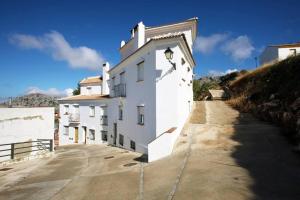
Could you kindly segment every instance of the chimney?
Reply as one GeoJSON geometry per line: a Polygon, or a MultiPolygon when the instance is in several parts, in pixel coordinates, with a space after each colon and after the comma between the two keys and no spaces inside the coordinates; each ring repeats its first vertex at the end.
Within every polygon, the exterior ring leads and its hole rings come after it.
{"type": "Polygon", "coordinates": [[[145,41],[145,24],[144,26],[143,22],[139,22],[132,30],[131,32],[131,36],[134,40],[134,46],[135,50],[139,48],[144,45],[145,41]]]}
{"type": "Polygon", "coordinates": [[[109,95],[109,89],[108,85],[109,75],[108,70],[109,72],[109,63],[107,62],[103,64],[102,71],[102,95],[109,95]]]}

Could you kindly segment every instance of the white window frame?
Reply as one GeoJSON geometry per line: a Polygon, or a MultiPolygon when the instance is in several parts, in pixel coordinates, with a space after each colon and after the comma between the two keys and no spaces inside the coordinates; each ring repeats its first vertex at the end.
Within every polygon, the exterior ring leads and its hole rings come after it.
{"type": "Polygon", "coordinates": [[[139,63],[137,65],[137,82],[144,81],[144,61],[143,61],[139,63]]]}
{"type": "Polygon", "coordinates": [[[89,116],[91,117],[95,117],[95,106],[94,105],[90,105],[89,108],[89,116]]]}
{"type": "Polygon", "coordinates": [[[292,56],[296,56],[297,54],[297,50],[295,49],[289,49],[290,54],[288,55],[292,56]]]}
{"type": "Polygon", "coordinates": [[[95,130],[93,129],[89,129],[89,140],[95,140],[95,130]]]}
{"type": "Polygon", "coordinates": [[[123,107],[122,105],[119,105],[119,110],[118,108],[119,114],[118,112],[119,118],[118,116],[119,120],[123,120],[123,116],[124,118],[123,114],[124,116],[123,107]]]}
{"type": "Polygon", "coordinates": [[[63,134],[67,136],[69,136],[69,126],[64,126],[64,129],[63,134]]]}
{"type": "Polygon", "coordinates": [[[88,86],[87,88],[86,86],[87,95],[91,95],[92,93],[92,87],[88,86]]]}
{"type": "Polygon", "coordinates": [[[64,115],[68,115],[69,113],[69,105],[64,105],[64,115]]]}
{"type": "Polygon", "coordinates": [[[145,123],[145,117],[144,110],[144,106],[137,106],[137,123],[140,125],[144,125],[145,123]]]}

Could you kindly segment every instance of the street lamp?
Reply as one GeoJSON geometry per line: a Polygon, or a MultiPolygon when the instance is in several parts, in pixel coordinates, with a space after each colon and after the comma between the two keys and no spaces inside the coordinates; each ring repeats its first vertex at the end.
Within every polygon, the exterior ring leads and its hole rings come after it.
{"type": "Polygon", "coordinates": [[[166,58],[172,65],[175,71],[176,69],[176,63],[172,62],[171,60],[173,59],[173,55],[174,53],[170,48],[169,46],[165,51],[164,53],[166,58]]]}

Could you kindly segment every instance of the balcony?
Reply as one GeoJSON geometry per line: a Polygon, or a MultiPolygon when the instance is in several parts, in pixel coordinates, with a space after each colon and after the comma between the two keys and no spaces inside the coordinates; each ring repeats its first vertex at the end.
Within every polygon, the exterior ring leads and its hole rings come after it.
{"type": "Polygon", "coordinates": [[[80,119],[80,114],[78,113],[70,113],[69,116],[69,123],[79,123],[80,119]]]}
{"type": "Polygon", "coordinates": [[[107,126],[108,124],[108,119],[107,115],[102,115],[100,118],[100,124],[103,125],[107,126]]]}
{"type": "Polygon", "coordinates": [[[115,85],[114,88],[114,97],[126,97],[126,84],[117,84],[119,85],[115,85]]]}

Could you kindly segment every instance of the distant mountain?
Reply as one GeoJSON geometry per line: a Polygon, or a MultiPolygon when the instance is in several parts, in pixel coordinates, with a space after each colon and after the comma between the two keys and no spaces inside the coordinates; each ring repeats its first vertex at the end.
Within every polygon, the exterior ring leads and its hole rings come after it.
{"type": "MultiPolygon", "coordinates": [[[[53,107],[58,108],[58,104],[59,106],[57,99],[61,98],[38,93],[33,93],[35,94],[30,94],[13,98],[12,101],[12,107],[53,107]]],[[[1,102],[0,107],[7,107],[9,103],[9,101],[6,101],[2,103],[1,102]]]]}

